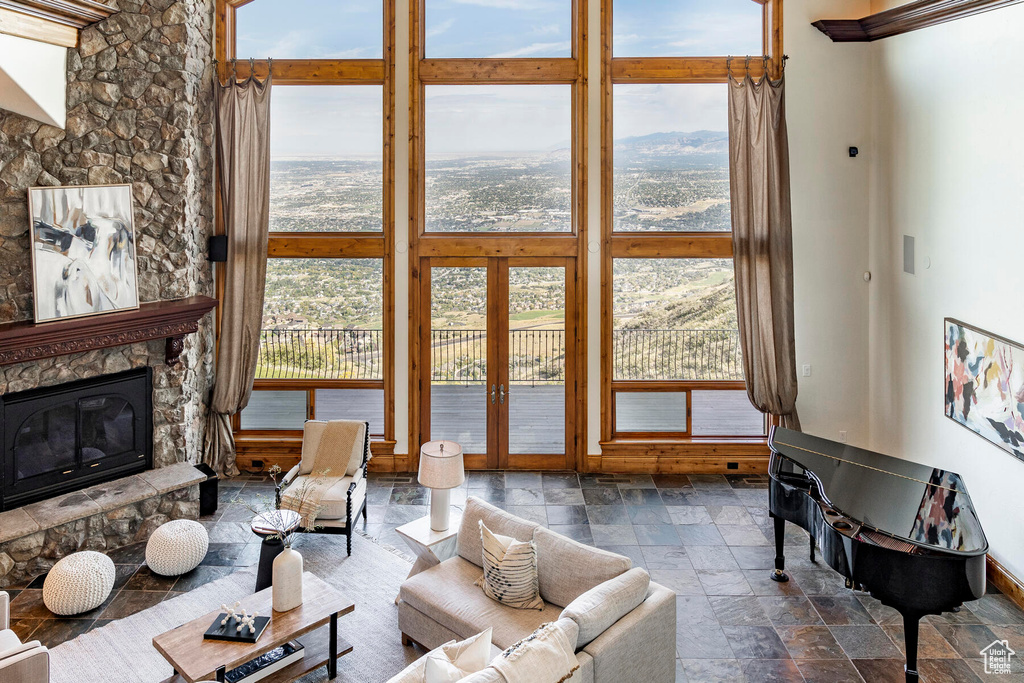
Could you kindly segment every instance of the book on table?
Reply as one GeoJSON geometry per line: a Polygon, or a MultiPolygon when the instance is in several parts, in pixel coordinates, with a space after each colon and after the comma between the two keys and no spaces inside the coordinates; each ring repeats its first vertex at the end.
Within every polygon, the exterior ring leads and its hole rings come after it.
{"type": "Polygon", "coordinates": [[[301,659],[304,655],[304,647],[299,641],[290,641],[282,646],[274,649],[227,672],[225,676],[226,683],[254,683],[301,659]]]}

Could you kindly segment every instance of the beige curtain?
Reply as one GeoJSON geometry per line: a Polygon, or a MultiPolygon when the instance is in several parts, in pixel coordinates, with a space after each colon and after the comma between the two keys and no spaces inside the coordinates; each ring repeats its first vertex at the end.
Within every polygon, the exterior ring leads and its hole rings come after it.
{"type": "Polygon", "coordinates": [[[271,76],[261,82],[252,77],[240,82],[231,77],[227,85],[216,84],[217,144],[218,173],[225,230],[228,237],[228,258],[224,270],[224,295],[220,305],[221,322],[215,380],[206,434],[204,461],[222,476],[233,476],[239,473],[235,463],[235,448],[230,417],[245,407],[249,400],[255,372],[263,311],[269,220],[269,188],[270,158],[269,145],[271,76]]]}
{"type": "Polygon", "coordinates": [[[730,76],[728,100],[729,118],[731,198],[738,320],[748,397],[755,407],[777,419],[781,426],[799,430],[799,421],[796,410],[797,386],[794,331],[793,264],[788,137],[786,124],[784,79],[773,81],[766,77],[756,82],[748,75],[740,82],[730,76]]]}

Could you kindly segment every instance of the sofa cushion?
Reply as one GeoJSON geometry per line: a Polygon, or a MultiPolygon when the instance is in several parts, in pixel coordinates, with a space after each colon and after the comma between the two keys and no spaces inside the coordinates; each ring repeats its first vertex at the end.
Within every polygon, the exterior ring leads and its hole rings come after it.
{"type": "Polygon", "coordinates": [[[466,676],[481,670],[486,667],[491,659],[491,641],[492,629],[488,628],[484,631],[460,642],[450,642],[428,653],[424,671],[424,683],[456,683],[466,676]]]}
{"type": "Polygon", "coordinates": [[[479,529],[479,521],[483,521],[493,533],[511,537],[521,541],[529,541],[533,539],[534,531],[540,525],[518,518],[475,497],[470,497],[467,501],[458,536],[457,547],[459,556],[479,567],[483,566],[483,553],[479,529]]]}
{"type": "Polygon", "coordinates": [[[400,588],[400,599],[416,610],[462,638],[466,638],[482,631],[488,627],[493,627],[492,642],[500,648],[506,648],[533,632],[541,624],[559,619],[561,607],[547,605],[541,610],[519,610],[511,608],[489,598],[473,583],[482,577],[482,569],[460,557],[453,557],[406,580],[400,588]]]}
{"type": "Polygon", "coordinates": [[[533,541],[520,542],[511,537],[493,534],[481,520],[478,525],[483,547],[484,573],[482,579],[477,582],[487,596],[504,604],[517,609],[543,609],[544,603],[539,594],[537,571],[537,553],[533,541]]]}
{"type": "Polygon", "coordinates": [[[643,602],[647,594],[651,578],[643,568],[634,568],[626,572],[600,584],[579,596],[564,609],[561,616],[572,620],[580,627],[576,645],[576,649],[583,648],[643,602]]]}
{"type": "Polygon", "coordinates": [[[13,630],[9,629],[0,630],[0,655],[9,650],[19,647],[22,643],[13,630]]]}
{"type": "Polygon", "coordinates": [[[535,531],[534,539],[537,549],[539,586],[542,598],[546,601],[564,607],[590,589],[629,570],[633,564],[627,557],[582,544],[539,526],[535,531]]]}

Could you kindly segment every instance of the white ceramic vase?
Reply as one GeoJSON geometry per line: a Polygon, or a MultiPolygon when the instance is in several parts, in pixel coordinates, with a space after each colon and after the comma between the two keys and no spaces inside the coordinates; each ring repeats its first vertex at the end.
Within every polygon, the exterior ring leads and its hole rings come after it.
{"type": "Polygon", "coordinates": [[[289,547],[284,549],[274,560],[272,570],[272,604],[274,612],[284,612],[294,609],[302,604],[302,585],[303,563],[301,554],[289,547]]]}

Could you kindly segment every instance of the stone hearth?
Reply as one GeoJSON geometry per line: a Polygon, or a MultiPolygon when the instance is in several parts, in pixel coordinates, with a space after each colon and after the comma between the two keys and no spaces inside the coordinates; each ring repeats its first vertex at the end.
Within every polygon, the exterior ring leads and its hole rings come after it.
{"type": "Polygon", "coordinates": [[[187,463],[179,463],[0,513],[0,589],[47,572],[61,557],[82,550],[109,551],[148,539],[153,530],[172,519],[197,519],[199,515],[199,483],[206,480],[207,476],[187,463]]]}

